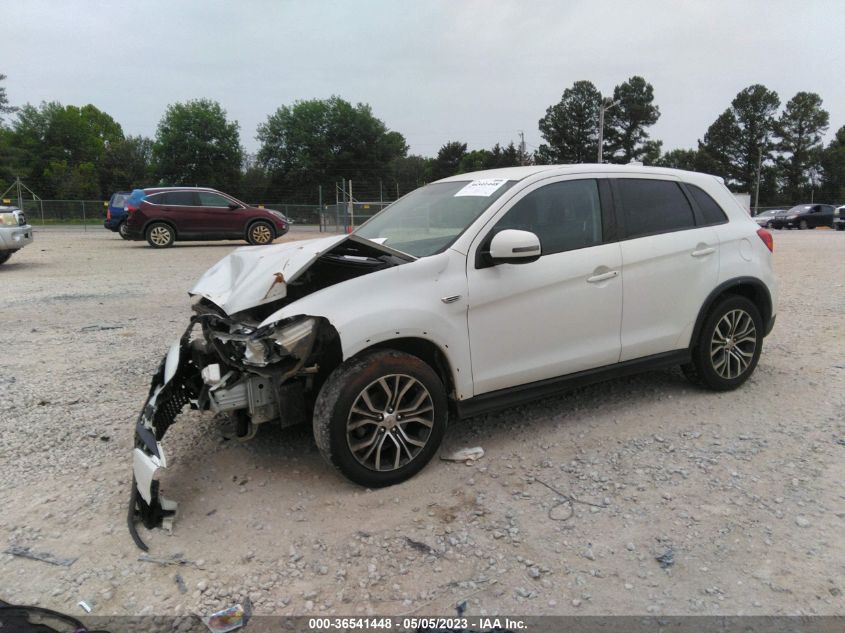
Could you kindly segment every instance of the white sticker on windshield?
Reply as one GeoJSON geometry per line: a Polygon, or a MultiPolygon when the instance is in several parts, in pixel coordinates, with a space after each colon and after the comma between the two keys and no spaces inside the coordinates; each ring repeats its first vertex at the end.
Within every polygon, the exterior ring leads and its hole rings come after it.
{"type": "Polygon", "coordinates": [[[473,180],[453,195],[454,197],[465,196],[489,196],[508,181],[504,178],[490,178],[486,179],[473,180]]]}

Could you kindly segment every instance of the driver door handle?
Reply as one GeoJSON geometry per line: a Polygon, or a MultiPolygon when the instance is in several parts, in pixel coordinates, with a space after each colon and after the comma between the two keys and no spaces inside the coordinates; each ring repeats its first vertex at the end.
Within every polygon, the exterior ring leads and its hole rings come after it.
{"type": "Polygon", "coordinates": [[[699,248],[690,254],[694,257],[702,257],[711,254],[716,251],[715,247],[706,247],[702,248],[699,248]]]}
{"type": "Polygon", "coordinates": [[[610,279],[614,278],[618,275],[618,271],[614,270],[600,274],[594,275],[587,278],[586,281],[589,283],[596,283],[610,279]]]}

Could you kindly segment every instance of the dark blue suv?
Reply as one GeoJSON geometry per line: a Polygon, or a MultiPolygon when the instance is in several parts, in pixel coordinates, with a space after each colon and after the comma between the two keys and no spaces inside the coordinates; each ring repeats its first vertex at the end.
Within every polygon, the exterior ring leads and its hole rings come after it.
{"type": "Polygon", "coordinates": [[[116,192],[111,197],[108,203],[106,214],[106,218],[104,222],[104,227],[112,231],[119,233],[122,238],[127,239],[126,232],[126,222],[127,214],[125,210],[125,204],[130,195],[130,192],[116,192]]]}

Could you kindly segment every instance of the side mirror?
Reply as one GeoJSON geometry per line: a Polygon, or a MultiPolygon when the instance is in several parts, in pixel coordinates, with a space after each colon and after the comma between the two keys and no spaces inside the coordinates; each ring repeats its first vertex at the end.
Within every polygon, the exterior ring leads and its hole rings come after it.
{"type": "Polygon", "coordinates": [[[230,203],[228,206],[228,207],[230,210],[234,210],[240,208],[240,205],[238,205],[234,203],[230,203]]]}
{"type": "Polygon", "coordinates": [[[494,236],[490,244],[490,257],[495,264],[502,263],[526,263],[537,260],[541,255],[541,244],[537,235],[529,231],[507,229],[501,231],[494,236]]]}

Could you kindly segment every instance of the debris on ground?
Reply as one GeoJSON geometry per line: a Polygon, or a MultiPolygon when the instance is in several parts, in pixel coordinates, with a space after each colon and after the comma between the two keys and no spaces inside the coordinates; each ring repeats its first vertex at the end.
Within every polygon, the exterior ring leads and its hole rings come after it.
{"type": "Polygon", "coordinates": [[[211,633],[226,633],[242,627],[246,624],[251,615],[252,607],[248,597],[243,605],[238,604],[205,617],[200,617],[211,633]]]}
{"type": "Polygon", "coordinates": [[[86,613],[91,613],[92,611],[92,607],[85,601],[83,600],[78,602],[78,606],[82,608],[86,613]]]}
{"type": "Polygon", "coordinates": [[[178,588],[179,592],[183,594],[187,593],[187,587],[185,582],[181,575],[177,573],[174,578],[178,588]]]}
{"type": "Polygon", "coordinates": [[[441,453],[440,459],[445,461],[468,462],[476,461],[484,456],[484,450],[480,447],[472,447],[470,448],[465,448],[447,453],[441,453]]]}
{"type": "Polygon", "coordinates": [[[674,552],[672,548],[668,547],[663,553],[655,558],[660,565],[661,569],[666,569],[674,565],[674,552]]]}
{"type": "Polygon", "coordinates": [[[423,553],[437,556],[438,552],[433,548],[425,543],[418,541],[406,536],[405,539],[406,544],[413,549],[423,553]]]}
{"type": "Polygon", "coordinates": [[[70,567],[77,559],[76,557],[72,558],[62,558],[54,555],[48,552],[32,552],[29,547],[24,547],[12,545],[5,550],[5,553],[15,556],[27,558],[44,562],[54,565],[70,567]]]}
{"type": "Polygon", "coordinates": [[[167,558],[161,558],[153,557],[147,554],[141,554],[138,558],[139,561],[153,563],[166,566],[169,565],[177,565],[181,566],[192,565],[197,565],[193,561],[186,559],[180,554],[175,554],[167,558]]]}
{"type": "Polygon", "coordinates": [[[115,325],[91,325],[82,327],[80,331],[83,332],[105,331],[110,330],[123,329],[123,326],[115,325]]]}

